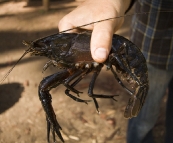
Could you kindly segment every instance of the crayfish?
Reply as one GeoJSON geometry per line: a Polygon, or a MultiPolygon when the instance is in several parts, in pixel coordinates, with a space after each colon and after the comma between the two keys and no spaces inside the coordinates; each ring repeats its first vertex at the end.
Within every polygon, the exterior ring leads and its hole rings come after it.
{"type": "Polygon", "coordinates": [[[84,77],[90,73],[94,74],[93,75],[88,89],[88,94],[93,100],[95,104],[97,111],[99,106],[96,98],[110,98],[114,100],[116,95],[101,95],[93,93],[95,82],[103,66],[105,65],[107,69],[111,71],[114,77],[123,88],[130,94],[130,98],[124,112],[124,118],[131,118],[137,116],[143,105],[149,88],[148,83],[148,76],[146,60],[138,47],[130,41],[123,37],[115,34],[113,35],[112,42],[111,50],[107,59],[104,63],[98,63],[93,60],[91,56],[90,47],[90,43],[91,35],[87,33],[64,33],[63,32],[38,39],[34,41],[30,42],[23,42],[28,48],[22,56],[17,62],[9,71],[0,82],[2,82],[9,74],[18,62],[28,53],[37,56],[46,56],[49,60],[43,68],[43,72],[51,65],[61,69],[61,71],[49,76],[44,78],[40,83],[38,90],[39,98],[46,114],[47,125],[48,141],[49,142],[50,131],[52,130],[54,143],[55,141],[55,133],[58,135],[62,142],[64,142],[63,138],[60,132],[61,128],[62,129],[57,120],[52,105],[52,101],[51,94],[49,93],[52,88],[55,88],[61,84],[62,84],[66,87],[65,94],[74,100],[80,102],[87,103],[92,100],[83,100],[76,96],[82,92],[75,89],[75,85],[77,85],[84,77]],[[133,84],[135,90],[133,91],[126,87],[122,81],[125,79],[129,84],[133,84]]]}
{"type": "Polygon", "coordinates": [[[93,93],[94,84],[103,66],[106,65],[107,69],[111,71],[118,82],[123,88],[129,92],[131,96],[125,110],[124,115],[125,118],[131,118],[137,115],[142,107],[146,97],[148,89],[148,80],[147,67],[145,59],[143,55],[137,47],[131,42],[123,37],[114,34],[112,41],[112,48],[108,58],[104,63],[98,63],[93,60],[91,56],[90,47],[90,41],[91,35],[84,33],[80,34],[74,33],[62,33],[53,35],[30,42],[24,42],[29,48],[26,52],[36,56],[44,56],[50,59],[43,68],[43,71],[47,69],[51,65],[62,69],[61,71],[49,76],[44,78],[40,83],[38,90],[39,97],[43,107],[46,114],[47,123],[48,129],[48,142],[49,140],[49,133],[51,129],[55,133],[58,135],[62,142],[64,142],[60,132],[61,128],[57,120],[51,103],[52,98],[49,92],[51,89],[56,87],[61,84],[62,84],[66,87],[65,94],[70,97],[77,102],[82,102],[87,103],[91,100],[83,100],[73,95],[74,94],[78,95],[81,92],[77,90],[73,87],[77,84],[89,73],[93,73],[91,81],[89,85],[88,94],[93,100],[98,111],[98,106],[99,108],[96,98],[110,98],[114,100],[116,95],[100,95],[93,93]],[[136,84],[136,88],[133,92],[126,87],[121,80],[123,78],[127,79],[127,82],[130,83],[136,84]],[[123,76],[118,77],[119,72],[123,76]],[[70,91],[74,93],[72,95],[70,91]]]}

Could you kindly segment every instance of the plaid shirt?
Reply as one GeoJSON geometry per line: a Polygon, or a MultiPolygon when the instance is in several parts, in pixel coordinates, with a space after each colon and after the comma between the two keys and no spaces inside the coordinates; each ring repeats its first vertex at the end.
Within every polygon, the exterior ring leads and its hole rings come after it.
{"type": "Polygon", "coordinates": [[[134,15],[132,24],[131,39],[129,39],[139,47],[141,47],[141,50],[146,58],[147,62],[152,65],[159,68],[169,70],[173,70],[173,12],[159,12],[162,11],[169,11],[173,10],[173,0],[137,0],[136,5],[135,12],[156,12],[154,13],[134,15]]]}

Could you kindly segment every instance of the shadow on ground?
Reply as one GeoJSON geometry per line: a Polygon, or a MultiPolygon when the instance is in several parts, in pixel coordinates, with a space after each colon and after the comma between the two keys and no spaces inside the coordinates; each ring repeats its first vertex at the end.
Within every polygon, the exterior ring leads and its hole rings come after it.
{"type": "Polygon", "coordinates": [[[11,83],[9,84],[1,84],[0,87],[0,114],[4,112],[10,108],[17,102],[18,102],[21,97],[21,95],[24,89],[21,84],[17,83],[11,83]]]}

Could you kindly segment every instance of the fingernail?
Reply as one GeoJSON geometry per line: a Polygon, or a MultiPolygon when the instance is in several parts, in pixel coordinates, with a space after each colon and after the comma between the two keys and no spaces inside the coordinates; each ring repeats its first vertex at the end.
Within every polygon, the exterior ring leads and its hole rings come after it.
{"type": "Polygon", "coordinates": [[[100,59],[106,59],[107,55],[107,52],[105,48],[97,48],[95,51],[95,56],[100,59]]]}

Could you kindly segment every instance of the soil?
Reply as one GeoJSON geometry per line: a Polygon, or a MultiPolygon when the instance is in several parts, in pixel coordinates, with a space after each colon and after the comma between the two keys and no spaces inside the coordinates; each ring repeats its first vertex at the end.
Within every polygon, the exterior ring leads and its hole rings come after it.
{"type": "MultiPolygon", "coordinates": [[[[63,130],[62,131],[63,136],[66,143],[126,143],[126,131],[128,120],[123,117],[124,108],[127,104],[129,97],[128,93],[115,81],[112,74],[104,68],[98,78],[95,87],[94,92],[100,94],[115,94],[120,95],[115,98],[119,101],[118,102],[108,99],[98,99],[100,114],[97,113],[93,102],[88,104],[80,103],[74,101],[65,95],[65,89],[63,86],[59,86],[51,91],[53,102],[53,106],[59,122],[63,130]]],[[[51,67],[42,74],[42,68],[47,61],[46,57],[32,57],[27,55],[20,61],[7,78],[0,86],[0,143],[46,143],[47,139],[46,135],[47,133],[45,115],[38,97],[38,86],[42,78],[58,71],[58,69],[51,67]]],[[[26,48],[22,43],[23,40],[31,41],[58,32],[58,21],[65,15],[71,11],[83,1],[70,1],[65,0],[63,1],[51,2],[51,8],[47,13],[43,8],[39,2],[31,3],[28,7],[25,1],[15,1],[1,2],[0,5],[0,80],[4,76],[24,52],[26,48]]],[[[162,143],[164,138],[164,133],[165,107],[166,97],[163,102],[159,119],[154,129],[154,135],[157,143],[162,143]]],[[[87,95],[88,85],[91,79],[91,75],[88,75],[76,88],[84,93],[79,96],[83,99],[90,99],[87,95]]],[[[128,38],[129,33],[131,17],[126,17],[124,24],[120,30],[116,33],[128,38]]],[[[57,143],[61,142],[57,137],[57,143]]]]}

